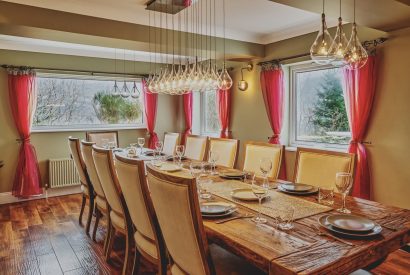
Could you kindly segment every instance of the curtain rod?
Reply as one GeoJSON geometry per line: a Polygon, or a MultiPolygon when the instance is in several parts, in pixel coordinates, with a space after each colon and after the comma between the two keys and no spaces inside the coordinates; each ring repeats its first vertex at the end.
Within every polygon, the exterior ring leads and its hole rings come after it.
{"type": "Polygon", "coordinates": [[[48,68],[40,67],[20,66],[16,66],[4,64],[0,66],[5,69],[12,68],[26,69],[41,70],[53,72],[63,72],[76,73],[80,73],[87,74],[93,76],[103,75],[122,76],[130,76],[142,78],[146,78],[149,76],[145,74],[120,73],[108,72],[96,71],[82,70],[64,69],[60,69],[48,68]]]}
{"type": "MultiPolygon", "coordinates": [[[[287,57],[270,60],[257,63],[257,65],[261,66],[263,65],[275,63],[276,64],[286,60],[289,60],[303,57],[310,56],[310,53],[302,53],[304,54],[300,54],[287,57]]],[[[362,44],[366,50],[370,51],[375,49],[374,48],[378,45],[383,43],[388,40],[386,39],[388,38],[381,37],[383,38],[379,38],[372,40],[364,41],[362,44]]]]}

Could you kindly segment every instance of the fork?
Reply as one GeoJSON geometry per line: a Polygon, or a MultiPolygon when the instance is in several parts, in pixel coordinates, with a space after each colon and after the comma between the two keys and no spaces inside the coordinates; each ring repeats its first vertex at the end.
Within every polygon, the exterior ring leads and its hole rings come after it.
{"type": "Polygon", "coordinates": [[[228,218],[214,222],[217,224],[220,224],[234,220],[247,218],[251,218],[255,215],[253,215],[249,213],[244,214],[246,215],[241,215],[229,218],[228,218]]]}
{"type": "Polygon", "coordinates": [[[340,242],[350,246],[354,246],[354,244],[352,243],[337,237],[332,235],[333,234],[326,233],[322,231],[319,227],[315,225],[311,225],[310,227],[315,230],[316,230],[317,235],[322,236],[326,236],[334,239],[340,242]]]}

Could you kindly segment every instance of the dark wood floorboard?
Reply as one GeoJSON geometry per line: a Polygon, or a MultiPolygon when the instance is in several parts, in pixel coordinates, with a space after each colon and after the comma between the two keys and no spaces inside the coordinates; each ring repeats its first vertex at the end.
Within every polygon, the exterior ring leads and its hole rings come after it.
{"type": "MultiPolygon", "coordinates": [[[[117,236],[114,245],[114,250],[108,264],[102,255],[103,244],[106,232],[106,219],[102,219],[97,231],[97,242],[93,242],[91,238],[85,234],[84,228],[77,223],[81,204],[81,194],[64,196],[5,205],[0,205],[0,275],[12,275],[16,274],[27,275],[69,275],[120,274],[124,250],[124,240],[121,236],[117,236]]],[[[410,274],[410,253],[398,251],[389,256],[383,264],[371,271],[375,274],[380,275],[395,274],[410,274]]],[[[142,274],[153,274],[148,265],[141,268],[142,274]]],[[[88,211],[88,205],[84,211],[83,222],[85,225],[88,211]]],[[[94,226],[94,217],[91,225],[94,226]]]]}

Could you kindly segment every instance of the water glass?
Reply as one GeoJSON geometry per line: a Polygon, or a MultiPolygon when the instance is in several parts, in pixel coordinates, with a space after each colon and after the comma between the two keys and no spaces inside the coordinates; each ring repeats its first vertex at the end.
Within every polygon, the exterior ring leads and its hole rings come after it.
{"type": "Polygon", "coordinates": [[[128,157],[135,157],[137,154],[136,148],[134,147],[130,147],[128,150],[128,157]]]}
{"type": "Polygon", "coordinates": [[[338,192],[342,194],[342,207],[336,210],[339,212],[346,214],[350,214],[352,212],[346,208],[346,197],[350,190],[352,186],[352,177],[351,173],[343,172],[338,172],[340,173],[336,173],[336,179],[335,184],[338,191],[338,192]]]}
{"type": "Polygon", "coordinates": [[[137,142],[140,148],[140,155],[142,155],[143,151],[143,147],[145,143],[145,138],[139,138],[138,137],[137,142]]]}
{"type": "Polygon", "coordinates": [[[215,175],[219,174],[216,171],[216,162],[218,161],[219,157],[219,156],[218,152],[211,150],[209,152],[209,161],[212,165],[212,173],[210,174],[215,175]]]}
{"type": "Polygon", "coordinates": [[[278,209],[277,224],[278,228],[282,230],[289,230],[293,228],[294,227],[293,223],[294,217],[295,208],[291,206],[286,206],[278,209]]]}
{"type": "Polygon", "coordinates": [[[109,149],[108,142],[109,144],[109,139],[105,138],[102,138],[101,140],[101,144],[103,148],[108,149],[109,149]]]}
{"type": "Polygon", "coordinates": [[[325,205],[332,206],[334,203],[334,190],[333,188],[329,188],[319,187],[318,190],[318,202],[325,205]]]}
{"type": "Polygon", "coordinates": [[[108,149],[115,149],[117,146],[115,141],[112,141],[108,142],[108,149]]]}
{"type": "Polygon", "coordinates": [[[185,150],[185,146],[183,145],[177,145],[176,148],[176,153],[178,157],[179,162],[178,164],[181,168],[182,164],[182,157],[184,156],[185,150]]]}
{"type": "Polygon", "coordinates": [[[258,182],[254,180],[252,182],[252,190],[254,194],[258,199],[259,203],[259,208],[258,215],[252,219],[254,222],[258,224],[265,223],[267,222],[267,219],[262,217],[261,210],[262,199],[268,194],[269,186],[266,182],[258,182]]]}
{"type": "Polygon", "coordinates": [[[268,173],[272,170],[272,160],[269,158],[262,158],[260,161],[260,170],[263,176],[264,182],[267,185],[269,185],[268,177],[268,173]]]}

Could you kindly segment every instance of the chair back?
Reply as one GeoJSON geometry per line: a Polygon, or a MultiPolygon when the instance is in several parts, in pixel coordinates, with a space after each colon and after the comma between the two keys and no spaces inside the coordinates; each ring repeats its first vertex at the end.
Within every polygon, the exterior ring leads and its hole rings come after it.
{"type": "Polygon", "coordinates": [[[142,245],[137,242],[137,247],[145,253],[157,260],[159,259],[162,263],[162,268],[166,268],[166,260],[165,249],[158,222],[152,202],[146,178],[144,161],[128,158],[118,155],[116,155],[115,167],[119,183],[132,221],[139,235],[142,235],[141,242],[144,243],[148,241],[150,245],[142,245]],[[156,247],[156,253],[152,253],[149,248],[156,247]]]}
{"type": "Polygon", "coordinates": [[[78,173],[82,185],[86,187],[90,187],[87,185],[89,184],[88,177],[85,165],[80,150],[80,143],[78,138],[69,137],[68,139],[68,143],[70,150],[71,155],[78,173]]]}
{"type": "Polygon", "coordinates": [[[236,162],[239,143],[239,140],[232,139],[218,138],[210,138],[209,145],[209,151],[213,151],[218,153],[219,157],[217,161],[216,162],[217,165],[224,166],[230,168],[234,168],[236,162]]]}
{"type": "Polygon", "coordinates": [[[90,142],[94,142],[96,146],[100,147],[104,147],[106,142],[115,142],[116,146],[119,146],[118,131],[94,131],[92,132],[86,132],[86,141],[90,142]]]}
{"type": "Polygon", "coordinates": [[[186,138],[185,147],[185,156],[190,159],[199,161],[203,161],[205,159],[207,147],[208,139],[208,137],[192,135],[188,135],[186,138]]]}
{"type": "Polygon", "coordinates": [[[337,152],[331,151],[303,148],[298,148],[296,154],[296,162],[294,176],[294,183],[303,183],[315,186],[328,188],[333,187],[335,183],[336,173],[341,172],[347,172],[353,175],[354,171],[355,155],[350,153],[337,152]]]}
{"type": "Polygon", "coordinates": [[[272,162],[272,168],[269,174],[268,173],[268,178],[272,180],[277,179],[280,169],[283,155],[284,151],[284,146],[276,144],[272,144],[263,142],[248,141],[245,145],[245,153],[243,165],[243,170],[248,172],[252,172],[258,176],[262,176],[260,169],[260,160],[264,158],[269,158],[272,162]]]}
{"type": "Polygon", "coordinates": [[[96,194],[101,198],[105,198],[105,195],[99,178],[97,172],[94,162],[92,152],[92,147],[94,144],[93,142],[89,142],[82,140],[81,143],[81,151],[85,166],[88,173],[89,178],[92,185],[96,194]]]}
{"type": "Polygon", "coordinates": [[[154,169],[151,165],[147,165],[148,179],[152,200],[161,230],[170,256],[172,261],[171,270],[171,274],[194,274],[198,275],[209,274],[214,274],[214,270],[204,229],[200,212],[195,179],[191,178],[184,178],[170,175],[154,169]]]}
{"type": "Polygon", "coordinates": [[[167,154],[168,155],[173,155],[175,151],[175,148],[179,143],[180,134],[178,133],[170,133],[166,132],[164,136],[163,153],[167,154]]]}
{"type": "Polygon", "coordinates": [[[120,186],[116,180],[115,170],[113,164],[113,155],[112,150],[106,149],[101,148],[96,145],[92,145],[92,153],[95,166],[102,187],[106,198],[111,210],[115,212],[115,213],[124,217],[125,213],[121,200],[120,186]]]}

